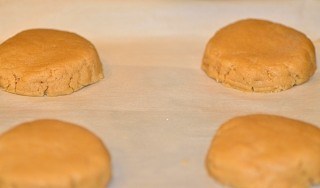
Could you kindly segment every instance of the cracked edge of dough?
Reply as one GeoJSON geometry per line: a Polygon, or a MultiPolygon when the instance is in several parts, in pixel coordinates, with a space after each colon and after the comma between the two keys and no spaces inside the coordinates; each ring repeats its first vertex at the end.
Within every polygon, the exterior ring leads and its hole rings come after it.
{"type": "Polygon", "coordinates": [[[16,94],[28,96],[48,96],[52,97],[57,96],[70,94],[84,87],[99,81],[103,79],[104,77],[101,63],[98,57],[87,59],[82,61],[80,66],[76,67],[78,65],[73,65],[74,67],[70,67],[66,68],[62,66],[60,67],[45,67],[44,70],[36,71],[31,71],[25,75],[21,71],[15,70],[6,70],[4,69],[0,70],[0,88],[5,91],[16,94]],[[61,74],[56,73],[55,71],[62,72],[61,74]]]}
{"type": "MultiPolygon", "coordinates": [[[[316,63],[315,57],[312,52],[307,50],[307,54],[311,64],[310,68],[305,75],[302,76],[290,70],[289,66],[285,63],[282,64],[285,69],[283,72],[287,72],[289,75],[288,81],[284,84],[275,84],[274,82],[276,81],[269,70],[265,68],[265,77],[267,77],[267,80],[263,81],[264,83],[269,82],[273,82],[274,84],[267,86],[263,87],[259,87],[254,84],[248,82],[248,77],[241,76],[241,80],[231,77],[229,72],[233,71],[236,72],[234,65],[232,65],[229,67],[223,65],[219,58],[211,57],[206,52],[203,58],[201,67],[204,72],[211,78],[222,84],[227,87],[236,89],[247,92],[258,92],[265,93],[278,92],[286,90],[291,88],[297,85],[304,83],[309,80],[311,76],[315,73],[316,67],[316,63]]],[[[236,74],[240,76],[242,74],[236,74]]]]}

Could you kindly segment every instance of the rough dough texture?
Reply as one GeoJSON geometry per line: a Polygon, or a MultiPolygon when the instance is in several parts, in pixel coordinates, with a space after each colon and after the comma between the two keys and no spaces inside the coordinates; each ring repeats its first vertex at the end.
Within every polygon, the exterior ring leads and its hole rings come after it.
{"type": "Polygon", "coordinates": [[[295,120],[278,116],[257,114],[233,118],[222,125],[217,132],[213,140],[207,156],[206,164],[210,174],[217,180],[222,183],[231,187],[238,188],[307,188],[312,184],[316,184],[320,182],[320,129],[310,124],[295,120]]]}
{"type": "Polygon", "coordinates": [[[3,188],[93,188],[105,188],[110,178],[110,158],[108,153],[102,142],[94,135],[84,128],[68,123],[55,120],[39,120],[22,124],[8,131],[0,136],[0,187],[3,188]]]}
{"type": "Polygon", "coordinates": [[[218,31],[209,41],[206,47],[202,65],[202,69],[206,72],[208,76],[225,85],[234,88],[245,91],[264,92],[276,92],[288,89],[294,86],[306,82],[314,74],[316,67],[315,49],[311,41],[302,33],[293,29],[280,24],[274,23],[268,21],[253,19],[247,19],[238,21],[227,26],[218,31]]]}
{"type": "Polygon", "coordinates": [[[6,41],[0,45],[0,87],[9,92],[29,96],[55,96],[69,94],[80,89],[85,86],[101,80],[103,77],[102,66],[95,48],[89,41],[73,33],[48,29],[33,29],[21,32],[6,41]]]}

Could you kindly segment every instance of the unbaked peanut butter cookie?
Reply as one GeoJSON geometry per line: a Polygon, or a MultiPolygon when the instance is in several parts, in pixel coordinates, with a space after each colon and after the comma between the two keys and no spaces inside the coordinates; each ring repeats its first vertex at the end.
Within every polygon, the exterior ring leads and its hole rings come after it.
{"type": "Polygon", "coordinates": [[[83,87],[96,82],[103,78],[102,66],[99,57],[95,48],[89,41],[74,33],[49,29],[32,29],[21,32],[4,42],[0,46],[0,88],[8,92],[22,95],[33,96],[56,96],[69,94],[82,88],[83,87]]]}
{"type": "Polygon", "coordinates": [[[249,115],[233,118],[222,125],[217,132],[213,140],[207,155],[206,164],[208,171],[215,179],[229,187],[236,188],[307,188],[314,184],[320,184],[320,129],[313,125],[300,121],[280,116],[260,114],[249,115]]]}
{"type": "Polygon", "coordinates": [[[268,21],[255,19],[244,19],[231,24],[221,29],[209,40],[203,57],[202,68],[208,76],[225,85],[234,88],[245,91],[260,92],[277,92],[286,90],[296,85],[299,85],[309,80],[316,70],[316,66],[315,49],[313,43],[307,38],[305,34],[286,26],[268,21]]]}
{"type": "Polygon", "coordinates": [[[21,124],[4,133],[0,137],[0,187],[3,188],[105,188],[110,178],[111,167],[109,154],[102,141],[93,134],[84,128],[73,124],[56,120],[36,120],[38,121],[29,122],[21,124]]]}

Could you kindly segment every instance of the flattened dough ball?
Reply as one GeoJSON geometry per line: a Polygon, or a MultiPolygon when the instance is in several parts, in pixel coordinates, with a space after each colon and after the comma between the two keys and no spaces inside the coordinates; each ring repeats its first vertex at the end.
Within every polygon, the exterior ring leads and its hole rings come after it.
{"type": "Polygon", "coordinates": [[[257,115],[252,115],[237,117],[228,121],[221,126],[214,137],[207,156],[206,163],[209,172],[215,179],[224,184],[234,188],[307,188],[312,184],[316,184],[320,183],[320,129],[310,124],[288,118],[272,115],[255,114],[257,115]]]}
{"type": "Polygon", "coordinates": [[[68,32],[48,29],[30,29],[17,34],[0,45],[0,88],[3,88],[5,91],[22,95],[33,96],[56,96],[69,94],[82,88],[83,87],[96,82],[103,78],[102,66],[95,47],[87,40],[76,34],[68,32]]]}
{"type": "Polygon", "coordinates": [[[302,33],[293,29],[280,24],[263,20],[251,19],[244,19],[231,24],[219,30],[208,42],[203,59],[202,68],[208,76],[225,85],[234,88],[245,91],[262,92],[277,92],[285,90],[305,82],[313,75],[316,69],[316,62],[314,44],[302,33]]]}
{"type": "Polygon", "coordinates": [[[110,178],[110,158],[107,150],[99,138],[87,130],[79,126],[69,123],[53,120],[39,120],[22,124],[4,133],[0,137],[0,187],[3,188],[93,188],[105,188],[110,178]]]}

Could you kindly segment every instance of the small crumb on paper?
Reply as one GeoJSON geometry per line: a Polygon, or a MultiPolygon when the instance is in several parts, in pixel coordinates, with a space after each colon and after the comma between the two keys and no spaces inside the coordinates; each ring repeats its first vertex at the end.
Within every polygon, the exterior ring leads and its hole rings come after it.
{"type": "Polygon", "coordinates": [[[187,166],[189,164],[189,160],[185,159],[181,160],[181,164],[184,166],[187,166]]]}
{"type": "Polygon", "coordinates": [[[316,45],[319,45],[320,47],[320,38],[318,39],[313,42],[315,46],[316,45]]]}

